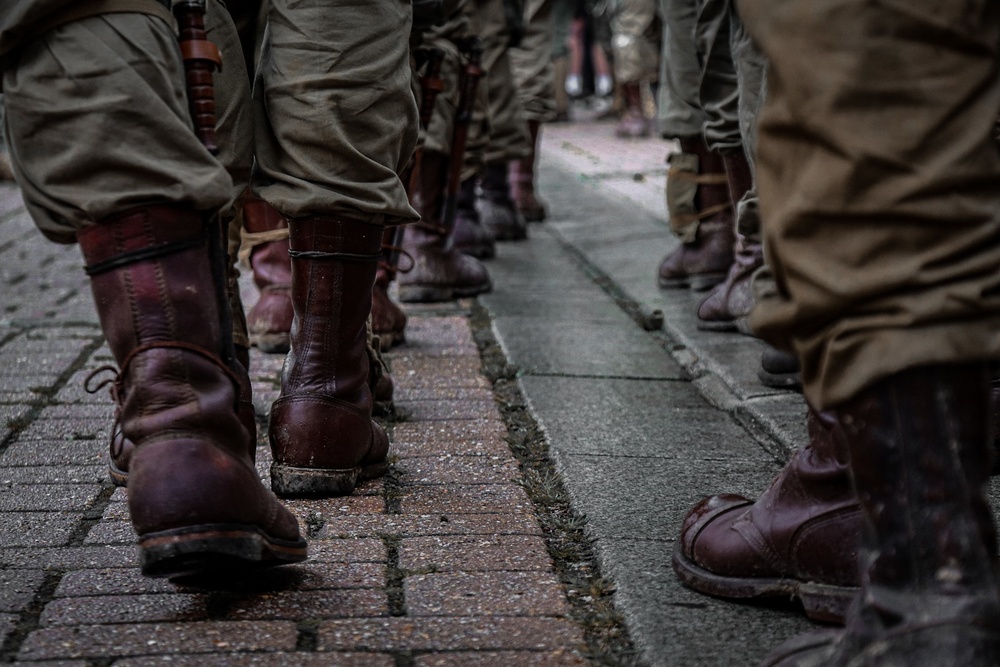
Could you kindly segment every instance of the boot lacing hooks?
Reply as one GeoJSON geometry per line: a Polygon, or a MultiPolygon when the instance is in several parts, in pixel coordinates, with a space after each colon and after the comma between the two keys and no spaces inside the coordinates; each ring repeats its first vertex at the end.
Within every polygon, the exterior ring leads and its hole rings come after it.
{"type": "Polygon", "coordinates": [[[84,379],[84,390],[93,395],[109,384],[109,393],[116,407],[112,430],[111,455],[116,458],[123,453],[125,438],[121,430],[121,415],[124,391],[124,376],[133,359],[139,354],[146,351],[159,348],[178,349],[194,353],[212,362],[228,376],[236,389],[236,404],[239,400],[239,381],[234,372],[215,355],[199,346],[177,341],[157,341],[139,345],[128,354],[121,364],[121,370],[110,364],[99,366],[84,379]],[[103,373],[110,373],[110,377],[105,377],[95,386],[94,381],[103,373]]]}

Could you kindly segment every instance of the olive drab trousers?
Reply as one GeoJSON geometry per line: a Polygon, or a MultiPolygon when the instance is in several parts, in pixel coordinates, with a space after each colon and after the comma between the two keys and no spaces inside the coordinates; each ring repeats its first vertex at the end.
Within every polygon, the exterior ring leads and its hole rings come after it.
{"type": "Polygon", "coordinates": [[[767,258],[777,282],[751,315],[753,331],[771,343],[795,351],[801,359],[805,397],[818,409],[836,406],[883,378],[913,367],[1000,358],[1000,153],[992,135],[1000,104],[1000,6],[993,2],[942,3],[935,0],[857,0],[805,1],[741,0],[738,5],[746,26],[769,60],[768,91],[758,127],[757,176],[767,258]]]}

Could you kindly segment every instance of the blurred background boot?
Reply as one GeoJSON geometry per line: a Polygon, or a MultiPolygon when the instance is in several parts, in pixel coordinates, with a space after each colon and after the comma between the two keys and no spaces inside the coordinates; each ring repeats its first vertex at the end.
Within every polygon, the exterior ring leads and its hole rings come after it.
{"type": "Polygon", "coordinates": [[[681,153],[670,154],[667,181],[667,208],[673,229],[685,229],[689,239],[682,239],[681,245],[663,259],[658,270],[658,283],[661,288],[688,287],[696,291],[703,291],[713,287],[724,280],[733,262],[735,241],[733,209],[724,164],[720,156],[706,148],[699,136],[680,138],[681,153]]]}
{"type": "Polygon", "coordinates": [[[267,353],[286,353],[289,348],[289,333],[292,321],[290,261],[288,255],[288,225],[283,215],[267,202],[257,197],[249,196],[244,204],[243,215],[246,242],[250,243],[249,263],[252,269],[254,282],[260,292],[260,297],[247,314],[247,324],[252,344],[267,353]]]}

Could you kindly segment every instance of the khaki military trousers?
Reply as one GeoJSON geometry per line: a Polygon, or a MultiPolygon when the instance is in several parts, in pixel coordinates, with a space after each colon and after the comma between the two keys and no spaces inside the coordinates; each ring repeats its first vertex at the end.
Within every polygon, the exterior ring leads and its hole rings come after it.
{"type": "Polygon", "coordinates": [[[612,35],[611,43],[614,60],[614,71],[617,82],[621,84],[636,84],[653,80],[657,75],[658,54],[657,35],[653,34],[657,8],[655,0],[617,0],[610,22],[612,35]]]}
{"type": "Polygon", "coordinates": [[[152,203],[178,204],[205,211],[221,212],[230,205],[236,188],[222,163],[208,152],[194,135],[188,110],[180,52],[173,27],[161,19],[144,14],[121,13],[88,18],[55,28],[26,44],[3,74],[6,131],[12,158],[28,211],[46,237],[61,242],[74,242],[79,228],[136,206],[152,203]]]}
{"type": "MultiPolygon", "coordinates": [[[[474,115],[474,125],[487,128],[488,136],[485,150],[479,157],[480,164],[493,164],[504,163],[527,155],[530,149],[527,122],[516,88],[509,52],[510,34],[504,12],[503,0],[474,0],[469,3],[471,30],[482,39],[483,49],[482,66],[486,74],[480,85],[486,93],[485,119],[481,118],[479,109],[474,115]]],[[[470,159],[476,159],[476,154],[469,152],[470,159]]]]}
{"type": "Polygon", "coordinates": [[[553,66],[552,62],[554,25],[553,8],[559,0],[526,0],[524,19],[525,24],[524,35],[519,45],[510,49],[509,53],[517,92],[524,114],[524,118],[529,121],[546,122],[555,119],[556,112],[553,66]]]}
{"type": "Polygon", "coordinates": [[[399,176],[409,161],[417,140],[417,108],[411,88],[409,40],[412,9],[408,0],[295,0],[271,0],[254,88],[255,162],[252,191],[290,218],[320,214],[376,224],[398,224],[417,220],[399,176]]]}
{"type": "Polygon", "coordinates": [[[767,259],[775,274],[775,290],[760,301],[750,320],[756,334],[800,356],[806,398],[819,410],[842,403],[879,379],[914,366],[994,359],[1000,355],[1000,154],[991,136],[1000,105],[1000,6],[993,2],[942,3],[937,0],[741,0],[739,7],[747,28],[769,59],[769,89],[760,118],[757,169],[767,259]]]}

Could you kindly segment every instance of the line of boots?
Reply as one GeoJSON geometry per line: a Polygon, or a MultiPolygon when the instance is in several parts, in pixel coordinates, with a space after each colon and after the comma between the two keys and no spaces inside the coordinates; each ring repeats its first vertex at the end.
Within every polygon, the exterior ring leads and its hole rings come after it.
{"type": "Polygon", "coordinates": [[[794,638],[774,651],[763,662],[767,667],[873,665],[970,665],[978,667],[1000,664],[1000,595],[996,531],[985,493],[996,446],[992,428],[997,412],[985,364],[917,367],[886,377],[829,413],[809,412],[810,444],[798,451],[756,503],[734,495],[712,496],[696,505],[684,520],[673,568],[682,582],[698,591],[726,598],[798,597],[811,619],[846,623],[843,630],[824,630],[794,638]]]}

